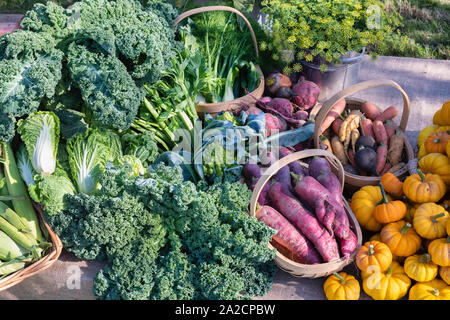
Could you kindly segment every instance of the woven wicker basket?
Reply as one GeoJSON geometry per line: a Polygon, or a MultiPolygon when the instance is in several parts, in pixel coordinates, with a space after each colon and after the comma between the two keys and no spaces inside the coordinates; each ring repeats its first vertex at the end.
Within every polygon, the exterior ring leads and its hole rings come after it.
{"type": "MultiPolygon", "coordinates": [[[[217,113],[223,111],[231,111],[238,110],[246,106],[256,106],[256,100],[262,97],[265,87],[264,75],[260,67],[256,64],[256,68],[260,76],[260,82],[257,88],[251,93],[231,101],[215,103],[199,103],[196,108],[201,118],[205,112],[206,113],[211,114],[214,118],[217,113]]],[[[224,6],[207,6],[186,11],[177,17],[174,22],[174,26],[175,26],[187,17],[200,13],[214,11],[227,11],[235,13],[245,21],[251,34],[255,50],[255,54],[258,59],[259,55],[259,51],[256,37],[253,29],[250,23],[242,13],[232,7],[224,6]]]]}
{"type": "Polygon", "coordinates": [[[48,250],[47,254],[39,260],[14,273],[11,274],[0,280],[0,291],[7,289],[36,274],[50,267],[53,263],[57,261],[62,251],[63,246],[61,241],[59,238],[45,221],[43,215],[42,210],[39,204],[33,203],[35,208],[38,213],[40,224],[41,229],[49,234],[49,239],[52,245],[48,250]]]}
{"type": "MultiPolygon", "coordinates": [[[[368,81],[362,82],[349,87],[333,96],[333,97],[323,103],[321,107],[317,108],[317,113],[315,117],[315,129],[313,137],[315,146],[316,148],[320,148],[320,128],[322,123],[327,115],[337,102],[345,98],[346,102],[346,108],[352,110],[360,110],[362,104],[366,102],[365,100],[347,97],[363,90],[383,86],[390,86],[395,88],[401,92],[403,99],[403,108],[400,125],[395,128],[400,131],[404,141],[403,161],[406,165],[396,172],[393,172],[397,177],[402,178],[410,174],[411,168],[410,162],[415,160],[414,148],[413,147],[404,133],[406,131],[410,110],[410,102],[408,97],[404,90],[395,82],[391,80],[370,80],[368,81]]],[[[381,177],[357,175],[345,172],[345,185],[352,188],[359,188],[368,185],[378,185],[381,177]]]]}
{"type": "MultiPolygon", "coordinates": [[[[339,271],[349,264],[354,260],[356,253],[362,242],[362,233],[358,222],[346,200],[343,197],[344,207],[349,219],[351,229],[357,236],[358,245],[348,260],[341,258],[337,260],[320,264],[310,264],[312,265],[298,263],[293,261],[277,251],[275,261],[279,268],[297,277],[313,278],[324,277],[339,271]]],[[[315,156],[323,156],[332,164],[331,168],[340,180],[342,187],[344,184],[344,170],[340,162],[334,155],[327,151],[318,149],[309,149],[290,154],[280,159],[269,167],[258,181],[253,191],[250,206],[250,216],[256,216],[257,202],[262,189],[264,186],[279,169],[295,161],[315,156]]],[[[299,161],[305,169],[309,166],[306,163],[299,161]]],[[[270,243],[268,245],[270,249],[275,249],[270,243]]]]}

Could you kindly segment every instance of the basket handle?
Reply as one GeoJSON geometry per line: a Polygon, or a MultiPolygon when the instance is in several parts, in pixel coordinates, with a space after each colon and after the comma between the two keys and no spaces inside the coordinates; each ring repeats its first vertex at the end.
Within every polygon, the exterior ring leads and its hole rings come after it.
{"type": "Polygon", "coordinates": [[[403,111],[401,121],[399,126],[404,133],[406,131],[407,123],[409,118],[410,108],[410,101],[408,96],[404,90],[395,82],[391,80],[387,79],[374,80],[370,80],[358,83],[347,88],[340,92],[339,92],[323,103],[323,104],[315,118],[314,142],[316,147],[320,146],[319,145],[319,138],[321,134],[320,129],[321,125],[328,114],[335,105],[341,100],[351,95],[363,90],[383,86],[390,86],[395,88],[400,91],[403,97],[403,111]]]}
{"type": "Polygon", "coordinates": [[[174,23],[174,27],[180,22],[184,19],[190,16],[200,13],[214,11],[227,11],[232,12],[236,14],[242,18],[246,23],[250,31],[254,46],[255,52],[257,59],[259,56],[259,51],[255,33],[250,23],[246,17],[239,11],[234,8],[226,6],[204,6],[206,7],[201,7],[189,10],[184,12],[175,19],[174,23]]]}
{"type": "Polygon", "coordinates": [[[332,161],[334,165],[338,168],[338,178],[341,184],[343,191],[344,185],[344,169],[341,163],[335,155],[327,151],[320,149],[309,149],[289,154],[275,162],[269,167],[259,179],[254,188],[251,199],[250,206],[250,216],[256,216],[256,210],[258,199],[262,190],[264,186],[278,170],[292,162],[305,158],[316,156],[321,156],[325,157],[328,161],[332,161]]]}

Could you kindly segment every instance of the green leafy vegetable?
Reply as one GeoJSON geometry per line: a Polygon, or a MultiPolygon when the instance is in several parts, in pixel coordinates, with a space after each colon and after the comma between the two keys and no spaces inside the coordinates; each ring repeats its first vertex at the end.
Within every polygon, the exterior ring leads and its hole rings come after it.
{"type": "Polygon", "coordinates": [[[29,115],[26,119],[22,119],[18,121],[17,131],[18,131],[25,146],[34,169],[38,173],[51,174],[55,171],[56,165],[56,158],[59,140],[59,118],[52,112],[39,111],[29,115]]]}

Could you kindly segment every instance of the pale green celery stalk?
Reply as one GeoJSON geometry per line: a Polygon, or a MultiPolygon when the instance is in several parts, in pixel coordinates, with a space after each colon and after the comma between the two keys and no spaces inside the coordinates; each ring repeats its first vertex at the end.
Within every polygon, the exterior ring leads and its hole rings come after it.
{"type": "Polygon", "coordinates": [[[44,242],[46,241],[40,229],[38,218],[33,206],[26,187],[20,175],[11,147],[8,143],[2,142],[2,160],[4,167],[4,171],[9,195],[14,196],[23,197],[23,200],[12,200],[12,204],[15,212],[22,217],[28,222],[30,230],[34,237],[39,242],[44,242]]]}
{"type": "Polygon", "coordinates": [[[170,149],[167,145],[164,139],[160,137],[161,131],[151,127],[144,127],[136,123],[132,123],[132,128],[140,132],[150,131],[154,133],[155,133],[155,139],[165,150],[163,151],[167,151],[170,149]]]}

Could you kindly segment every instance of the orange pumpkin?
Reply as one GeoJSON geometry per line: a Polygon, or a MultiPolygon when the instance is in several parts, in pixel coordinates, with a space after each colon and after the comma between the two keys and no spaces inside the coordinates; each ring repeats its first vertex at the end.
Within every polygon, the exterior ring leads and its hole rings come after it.
{"type": "Polygon", "coordinates": [[[450,140],[450,135],[443,131],[438,131],[433,133],[426,139],[424,143],[425,147],[425,150],[427,154],[434,153],[441,153],[445,154],[447,145],[450,140]]]}
{"type": "Polygon", "coordinates": [[[394,198],[398,199],[402,197],[403,193],[403,182],[402,182],[392,173],[388,172],[388,173],[383,174],[380,180],[380,181],[384,188],[386,192],[393,196],[394,198]]]}
{"type": "Polygon", "coordinates": [[[389,201],[386,196],[382,183],[380,181],[380,187],[382,194],[383,199],[376,206],[373,213],[374,218],[380,223],[389,223],[401,220],[406,214],[407,208],[405,204],[401,201],[397,200],[393,201],[389,201]]]}
{"type": "Polygon", "coordinates": [[[440,266],[446,267],[450,266],[450,236],[447,236],[447,238],[442,238],[436,239],[431,242],[428,247],[428,252],[431,256],[432,261],[436,264],[440,266]]]}
{"type": "Polygon", "coordinates": [[[439,267],[439,275],[443,281],[444,280],[449,286],[450,284],[450,266],[446,267],[439,267]]]}
{"type": "Polygon", "coordinates": [[[419,235],[415,232],[410,223],[403,221],[396,221],[398,222],[389,223],[383,227],[380,233],[381,241],[386,244],[394,255],[399,256],[406,257],[411,255],[415,253],[420,249],[421,243],[421,239],[419,235]]]}
{"type": "Polygon", "coordinates": [[[387,245],[379,241],[368,241],[362,246],[358,250],[356,256],[356,263],[359,269],[365,272],[369,272],[370,269],[377,268],[381,272],[386,271],[392,262],[392,253],[387,245]]]}

